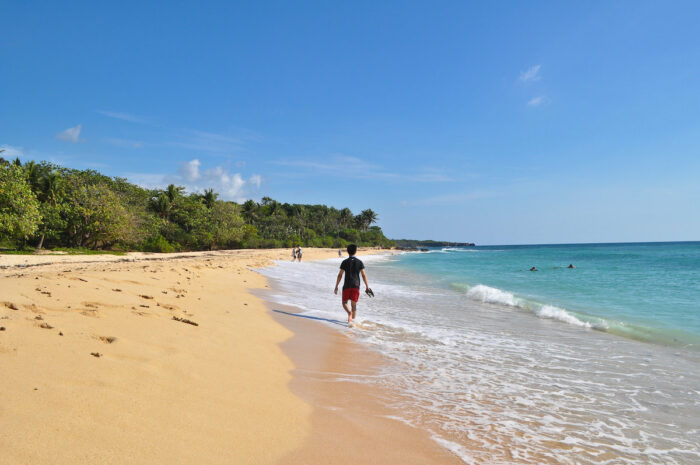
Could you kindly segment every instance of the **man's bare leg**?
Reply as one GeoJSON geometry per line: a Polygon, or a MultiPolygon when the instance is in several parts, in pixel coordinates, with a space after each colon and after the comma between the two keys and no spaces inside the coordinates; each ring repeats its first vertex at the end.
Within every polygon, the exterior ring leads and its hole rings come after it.
{"type": "MultiPolygon", "coordinates": [[[[342,304],[344,309],[348,315],[348,323],[351,323],[352,321],[352,313],[348,305],[348,301],[343,301],[342,304]]],[[[353,308],[354,306],[354,301],[353,303],[353,308]]]]}
{"type": "Polygon", "coordinates": [[[357,302],[353,301],[351,301],[351,308],[352,306],[351,316],[352,320],[354,320],[356,316],[356,308],[357,302]]]}

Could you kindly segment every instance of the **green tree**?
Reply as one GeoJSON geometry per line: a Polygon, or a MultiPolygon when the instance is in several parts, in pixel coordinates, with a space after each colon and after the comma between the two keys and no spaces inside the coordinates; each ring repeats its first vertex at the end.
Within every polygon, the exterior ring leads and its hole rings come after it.
{"type": "Polygon", "coordinates": [[[130,225],[128,212],[120,202],[119,197],[104,183],[92,184],[84,178],[77,176],[72,176],[68,181],[68,196],[70,200],[65,212],[67,221],[66,232],[69,244],[73,246],[94,248],[111,246],[115,243],[128,237],[128,229],[130,225]]]}
{"type": "Polygon", "coordinates": [[[370,209],[366,209],[361,212],[359,216],[360,218],[361,230],[366,231],[370,226],[378,221],[378,215],[374,211],[370,209]]]}
{"type": "Polygon", "coordinates": [[[63,178],[59,173],[54,171],[49,173],[42,178],[40,186],[40,197],[41,202],[40,211],[42,215],[42,224],[40,228],[41,235],[36,249],[42,249],[46,237],[56,238],[65,227],[65,221],[62,215],[65,208],[64,202],[65,198],[64,182],[63,178]]]}
{"type": "Polygon", "coordinates": [[[150,209],[154,212],[161,218],[168,220],[170,215],[170,212],[172,205],[168,195],[164,192],[160,192],[150,198],[148,202],[150,209]]]}
{"type": "Polygon", "coordinates": [[[41,220],[38,200],[27,182],[25,174],[20,165],[2,164],[0,168],[0,239],[25,240],[36,232],[41,220]]]}
{"type": "Polygon", "coordinates": [[[173,202],[178,198],[181,197],[183,192],[184,192],[184,188],[180,186],[176,186],[173,184],[171,184],[166,187],[165,193],[170,201],[173,202]]]}
{"type": "Polygon", "coordinates": [[[238,211],[238,206],[230,202],[216,201],[208,210],[205,220],[201,225],[198,234],[201,238],[203,245],[210,250],[221,248],[230,247],[241,240],[245,232],[243,228],[244,222],[238,211]]]}
{"type": "Polygon", "coordinates": [[[250,223],[254,222],[257,216],[257,212],[259,205],[253,200],[250,199],[243,203],[242,208],[242,213],[244,218],[250,223]]]}
{"type": "Polygon", "coordinates": [[[218,193],[215,193],[213,189],[211,188],[205,190],[203,196],[202,194],[201,198],[207,208],[210,209],[214,206],[216,201],[218,197],[218,193]]]}

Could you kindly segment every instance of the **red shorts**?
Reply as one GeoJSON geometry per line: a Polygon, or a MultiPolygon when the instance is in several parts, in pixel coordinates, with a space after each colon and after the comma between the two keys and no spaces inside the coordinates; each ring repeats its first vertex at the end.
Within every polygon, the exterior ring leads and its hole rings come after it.
{"type": "Polygon", "coordinates": [[[352,300],[353,302],[357,302],[359,298],[360,293],[360,289],[356,288],[349,288],[347,289],[343,289],[342,296],[342,301],[345,302],[349,300],[352,300]]]}

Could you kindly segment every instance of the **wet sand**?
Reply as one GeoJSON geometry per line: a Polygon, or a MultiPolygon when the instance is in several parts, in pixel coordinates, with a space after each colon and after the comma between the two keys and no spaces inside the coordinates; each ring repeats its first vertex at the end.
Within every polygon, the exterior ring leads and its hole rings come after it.
{"type": "MultiPolygon", "coordinates": [[[[290,386],[293,392],[313,407],[310,433],[302,446],[284,457],[280,463],[291,465],[318,464],[394,464],[417,465],[436,464],[457,465],[463,463],[459,458],[433,441],[426,431],[414,428],[393,418],[399,414],[388,405],[398,394],[362,381],[379,375],[381,364],[389,362],[376,353],[368,350],[351,340],[347,333],[350,329],[336,331],[317,321],[295,314],[296,309],[269,303],[276,320],[294,333],[294,337],[282,343],[282,348],[291,358],[295,366],[290,386]]],[[[339,320],[346,319],[338,304],[339,320]]]]}

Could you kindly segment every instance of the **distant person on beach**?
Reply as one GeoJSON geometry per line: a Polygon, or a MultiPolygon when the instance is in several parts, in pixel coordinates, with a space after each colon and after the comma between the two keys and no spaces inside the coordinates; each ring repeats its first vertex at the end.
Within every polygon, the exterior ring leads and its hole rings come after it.
{"type": "Polygon", "coordinates": [[[342,251],[340,248],[338,251],[338,257],[342,257],[342,251]]]}
{"type": "Polygon", "coordinates": [[[292,252],[292,260],[294,263],[295,259],[296,261],[297,255],[296,247],[293,247],[292,252]]]}
{"type": "Polygon", "coordinates": [[[297,246],[296,253],[298,262],[301,262],[302,260],[302,248],[299,246],[297,246]]]}
{"type": "Polygon", "coordinates": [[[355,257],[357,250],[357,246],[351,243],[347,248],[349,257],[341,263],[339,273],[337,277],[334,293],[338,295],[338,286],[345,272],[345,278],[342,293],[342,305],[348,316],[348,324],[352,323],[356,316],[356,308],[360,293],[360,274],[365,284],[366,292],[371,293],[368,283],[363,262],[355,257]],[[351,309],[348,305],[348,301],[351,301],[351,309]]]}

